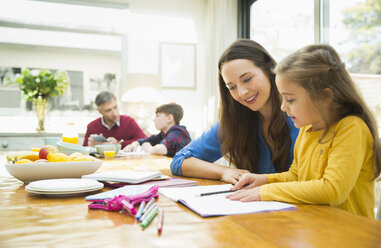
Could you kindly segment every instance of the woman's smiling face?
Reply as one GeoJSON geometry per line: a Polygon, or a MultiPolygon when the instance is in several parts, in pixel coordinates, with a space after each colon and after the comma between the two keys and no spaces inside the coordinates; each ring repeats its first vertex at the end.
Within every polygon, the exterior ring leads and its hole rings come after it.
{"type": "Polygon", "coordinates": [[[252,61],[244,59],[235,59],[227,62],[223,64],[221,72],[222,77],[232,97],[238,102],[245,106],[254,111],[260,111],[267,101],[268,101],[271,89],[271,84],[269,79],[267,76],[260,68],[256,67],[252,61]]]}

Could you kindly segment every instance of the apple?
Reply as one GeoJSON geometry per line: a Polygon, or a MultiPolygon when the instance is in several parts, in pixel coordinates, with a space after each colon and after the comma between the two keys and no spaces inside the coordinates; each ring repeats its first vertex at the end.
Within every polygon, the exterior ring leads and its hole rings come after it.
{"type": "Polygon", "coordinates": [[[40,149],[39,154],[39,158],[42,159],[47,159],[47,155],[50,153],[57,153],[58,151],[58,149],[54,146],[50,145],[46,145],[40,149]]]}

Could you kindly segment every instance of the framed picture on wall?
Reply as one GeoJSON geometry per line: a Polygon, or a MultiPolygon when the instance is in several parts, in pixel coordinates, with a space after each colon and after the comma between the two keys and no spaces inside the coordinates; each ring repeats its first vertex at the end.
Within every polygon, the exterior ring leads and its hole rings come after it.
{"type": "Polygon", "coordinates": [[[159,52],[159,69],[163,88],[193,89],[197,88],[196,87],[196,45],[188,43],[160,43],[159,52]]]}

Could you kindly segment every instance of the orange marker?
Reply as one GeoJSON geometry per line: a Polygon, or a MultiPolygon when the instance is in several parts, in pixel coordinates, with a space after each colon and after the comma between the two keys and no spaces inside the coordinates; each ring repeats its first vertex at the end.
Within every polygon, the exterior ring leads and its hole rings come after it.
{"type": "Polygon", "coordinates": [[[163,228],[164,214],[164,210],[162,207],[159,211],[158,220],[158,234],[161,234],[163,228]]]}

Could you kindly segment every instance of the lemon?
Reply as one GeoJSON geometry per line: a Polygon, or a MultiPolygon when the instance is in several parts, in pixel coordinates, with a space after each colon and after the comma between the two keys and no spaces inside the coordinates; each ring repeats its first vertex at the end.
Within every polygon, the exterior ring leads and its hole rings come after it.
{"type": "Polygon", "coordinates": [[[91,156],[85,155],[81,155],[83,156],[79,156],[71,160],[74,161],[95,161],[95,158],[91,156]]]}
{"type": "Polygon", "coordinates": [[[20,159],[16,161],[15,164],[22,164],[27,163],[31,163],[34,162],[28,159],[20,159]]]}
{"type": "Polygon", "coordinates": [[[73,160],[72,161],[77,158],[79,157],[83,157],[84,155],[82,153],[78,152],[75,152],[69,155],[69,160],[73,160]]]}
{"type": "Polygon", "coordinates": [[[69,160],[69,159],[68,155],[67,155],[63,153],[49,153],[47,156],[48,161],[51,162],[68,162],[69,160]]]}

